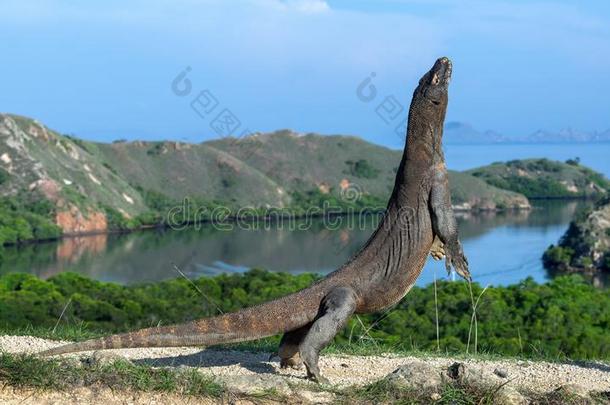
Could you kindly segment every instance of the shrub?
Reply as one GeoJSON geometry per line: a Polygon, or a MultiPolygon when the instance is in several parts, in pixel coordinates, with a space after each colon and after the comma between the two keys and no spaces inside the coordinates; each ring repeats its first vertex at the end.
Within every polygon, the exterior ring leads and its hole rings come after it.
{"type": "Polygon", "coordinates": [[[553,268],[556,267],[562,267],[570,266],[574,252],[572,248],[551,245],[543,254],[543,260],[545,267],[553,268]]]}
{"type": "Polygon", "coordinates": [[[345,162],[347,164],[348,168],[347,174],[350,174],[356,177],[361,178],[373,179],[378,177],[380,171],[371,165],[367,160],[363,159],[359,159],[358,161],[353,161],[349,160],[345,162]]]}
{"type": "Polygon", "coordinates": [[[10,178],[10,174],[5,170],[2,168],[0,168],[0,185],[7,183],[10,178]]]}
{"type": "Polygon", "coordinates": [[[54,208],[48,200],[43,199],[33,202],[26,196],[0,198],[0,246],[4,244],[12,244],[19,243],[31,240],[40,240],[58,238],[61,234],[61,229],[54,224],[54,208]]]}

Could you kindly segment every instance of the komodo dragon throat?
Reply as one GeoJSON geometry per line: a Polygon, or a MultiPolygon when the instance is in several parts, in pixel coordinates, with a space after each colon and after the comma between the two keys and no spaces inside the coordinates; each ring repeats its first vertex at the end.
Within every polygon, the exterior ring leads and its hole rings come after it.
{"type": "Polygon", "coordinates": [[[413,285],[421,272],[429,252],[438,260],[445,255],[447,271],[453,267],[463,278],[470,279],[467,261],[462,250],[451,205],[447,171],[441,146],[444,121],[448,98],[447,91],[452,69],[450,59],[440,58],[421,79],[414,93],[409,113],[406,146],[397,172],[393,192],[380,225],[360,251],[343,266],[308,288],[282,298],[235,312],[173,326],[154,327],[117,335],[70,344],[42,352],[42,356],[74,352],[107,349],[146,347],[204,346],[252,340],[283,333],[279,351],[282,367],[305,364],[308,377],[320,382],[325,380],[320,374],[318,363],[319,353],[344,326],[351,314],[370,313],[390,307],[403,298],[413,285]]]}

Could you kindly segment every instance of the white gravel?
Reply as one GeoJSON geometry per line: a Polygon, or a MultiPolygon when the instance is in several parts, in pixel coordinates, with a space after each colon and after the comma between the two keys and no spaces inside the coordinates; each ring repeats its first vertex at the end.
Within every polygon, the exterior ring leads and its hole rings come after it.
{"type": "MultiPolygon", "coordinates": [[[[225,380],[246,375],[254,375],[274,377],[281,376],[289,383],[306,383],[304,370],[280,369],[277,357],[269,363],[269,353],[253,353],[238,351],[192,348],[147,348],[145,349],[126,349],[106,351],[127,358],[135,363],[161,367],[193,367],[203,372],[225,380]]],[[[506,370],[511,386],[538,392],[548,392],[568,383],[581,385],[592,391],[610,391],[610,365],[602,362],[571,363],[567,362],[558,363],[534,361],[510,360],[457,359],[446,357],[427,357],[423,359],[434,366],[447,367],[457,360],[473,367],[484,368],[492,372],[496,369],[506,370]]],[[[320,358],[321,372],[336,386],[360,385],[380,379],[393,371],[401,365],[414,360],[422,360],[422,357],[389,355],[377,356],[326,355],[320,358]]],[[[32,353],[66,343],[25,336],[0,336],[0,350],[12,353],[32,353]]],[[[84,352],[66,355],[79,357],[92,354],[84,352]]]]}

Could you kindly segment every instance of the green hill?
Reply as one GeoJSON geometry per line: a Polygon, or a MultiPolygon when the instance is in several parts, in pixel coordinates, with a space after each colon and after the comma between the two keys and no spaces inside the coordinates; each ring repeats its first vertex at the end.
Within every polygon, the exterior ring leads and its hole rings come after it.
{"type": "MultiPolygon", "coordinates": [[[[72,234],[131,228],[162,223],[167,210],[178,205],[188,196],[195,208],[212,208],[222,204],[233,209],[246,206],[261,210],[271,207],[286,209],[298,213],[312,206],[321,206],[325,200],[341,207],[383,207],[391,191],[401,152],[372,144],[352,136],[299,134],[286,130],[265,134],[256,134],[243,139],[227,138],[196,144],[173,142],[115,142],[111,144],[91,142],[60,134],[29,118],[0,113],[0,242],[10,242],[51,237],[59,233],[52,227],[57,225],[63,233],[72,234]],[[19,218],[24,229],[16,233],[5,229],[16,227],[15,221],[8,218],[19,218]],[[355,193],[360,199],[345,199],[346,191],[355,193]]],[[[529,207],[527,199],[516,193],[499,189],[469,174],[450,172],[454,206],[462,210],[517,208],[529,207]]]]}
{"type": "Polygon", "coordinates": [[[496,187],[520,193],[530,198],[570,198],[595,197],[605,194],[610,188],[610,181],[601,174],[579,164],[578,160],[569,160],[565,163],[543,159],[528,159],[524,160],[514,160],[504,163],[499,162],[486,166],[470,170],[466,172],[496,187]]]}

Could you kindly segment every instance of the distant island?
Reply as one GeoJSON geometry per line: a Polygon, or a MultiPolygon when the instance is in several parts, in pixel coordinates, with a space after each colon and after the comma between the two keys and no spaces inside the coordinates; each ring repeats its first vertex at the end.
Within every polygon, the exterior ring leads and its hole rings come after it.
{"type": "Polygon", "coordinates": [[[523,143],[527,144],[550,143],[599,143],[610,142],[610,129],[600,132],[592,132],[580,131],[569,128],[563,129],[557,132],[549,131],[540,129],[535,132],[526,135],[508,136],[492,130],[488,130],[482,131],[475,128],[470,124],[461,122],[448,122],[445,126],[444,142],[447,144],[502,144],[523,143]]]}
{"type": "MultiPolygon", "coordinates": [[[[226,208],[225,215],[229,217],[245,206],[250,216],[264,216],[275,209],[289,215],[301,216],[313,210],[319,214],[341,213],[384,209],[402,152],[373,144],[352,136],[305,134],[284,130],[241,138],[225,138],[194,144],[171,141],[151,142],[118,140],[112,143],[96,143],[57,133],[31,118],[0,113],[0,244],[49,239],[67,235],[126,230],[168,225],[168,212],[177,207],[189,207],[177,221],[185,224],[209,220],[210,212],[219,207],[226,208]]],[[[449,172],[454,209],[466,211],[492,211],[530,208],[528,198],[577,198],[602,196],[610,187],[610,182],[604,176],[573,161],[557,162],[541,159],[497,163],[465,172],[449,172]]]]}

